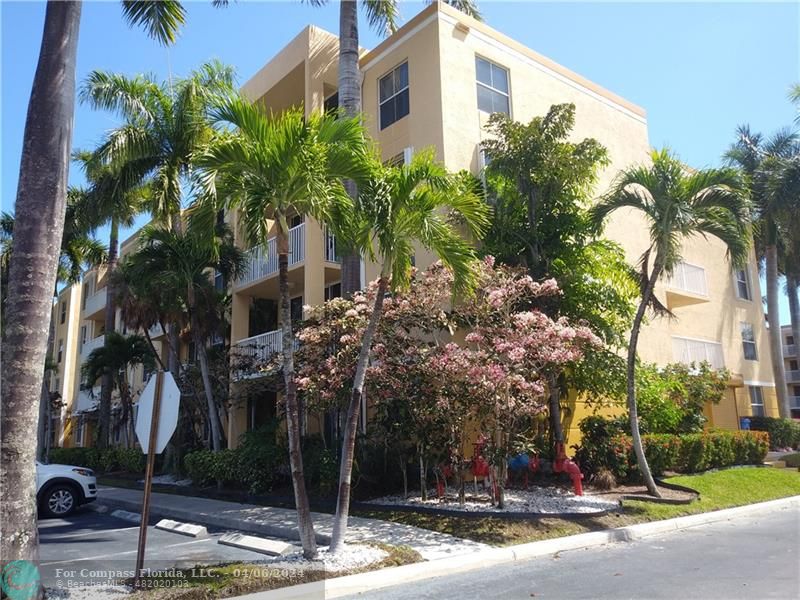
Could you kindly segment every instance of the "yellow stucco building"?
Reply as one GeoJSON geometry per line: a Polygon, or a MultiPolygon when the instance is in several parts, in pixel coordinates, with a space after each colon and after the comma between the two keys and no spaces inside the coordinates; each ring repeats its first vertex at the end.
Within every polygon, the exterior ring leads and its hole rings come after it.
{"type": "MultiPolygon", "coordinates": [[[[575,138],[594,137],[608,149],[611,164],[600,174],[596,192],[603,193],[621,168],[647,161],[650,148],[645,110],[445,4],[434,2],[372,50],[361,52],[363,114],[368,130],[380,149],[384,161],[405,162],[418,150],[432,148],[438,160],[453,172],[465,169],[477,174],[483,167],[481,143],[487,136],[484,127],[492,111],[503,111],[522,123],[547,112],[552,104],[570,102],[576,106],[575,138]]],[[[778,415],[755,256],[743,271],[732,272],[720,241],[695,237],[684,244],[684,262],[670,281],[658,284],[656,296],[675,313],[675,318],[650,321],[640,336],[639,353],[643,360],[660,364],[708,360],[714,367],[726,367],[733,375],[724,400],[718,405],[706,407],[710,425],[738,429],[740,417],[755,414],[778,415]]],[[[337,107],[338,36],[308,25],[242,87],[243,93],[273,112],[301,106],[307,114],[337,107]]],[[[232,285],[231,344],[240,353],[264,357],[280,349],[277,315],[278,290],[275,240],[265,246],[248,249],[249,269],[232,285]]],[[[303,305],[315,305],[340,294],[340,271],[334,239],[315,221],[297,216],[291,228],[290,285],[293,317],[302,316],[303,305]]],[[[80,327],[56,335],[75,346],[80,357],[101,341],[103,317],[104,283],[100,273],[89,274],[82,288],[66,290],[67,303],[81,302],[80,327]]],[[[629,262],[634,265],[648,244],[648,230],[639,214],[618,212],[608,225],[606,235],[622,245],[629,262]]],[[[274,414],[274,391],[231,407],[226,431],[230,446],[236,446],[242,433],[274,414]]],[[[71,401],[64,415],[80,414],[81,401],[76,381],[79,359],[56,382],[71,401]]],[[[578,423],[590,410],[583,402],[575,400],[564,416],[569,443],[575,443],[578,423]]],[[[368,262],[362,266],[362,284],[377,278],[377,266],[368,262]]],[[[434,258],[421,250],[415,256],[416,267],[425,269],[434,258]]],[[[235,230],[236,215],[229,215],[235,230]]],[[[311,421],[308,428],[322,426],[311,421]]]]}

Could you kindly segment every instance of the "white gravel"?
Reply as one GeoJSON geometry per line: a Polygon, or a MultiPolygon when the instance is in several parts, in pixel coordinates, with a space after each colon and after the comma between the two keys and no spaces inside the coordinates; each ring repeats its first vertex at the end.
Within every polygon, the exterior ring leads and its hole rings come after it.
{"type": "MultiPolygon", "coordinates": [[[[186,479],[180,480],[176,479],[173,474],[165,474],[161,475],[153,476],[152,483],[156,484],[167,485],[183,486],[187,486],[191,485],[192,481],[191,479],[186,479]]],[[[144,480],[139,480],[138,483],[144,483],[144,480]]]]}
{"type": "Polygon", "coordinates": [[[468,512],[509,512],[551,514],[558,513],[591,513],[600,512],[617,507],[617,503],[591,496],[577,496],[570,491],[561,488],[547,487],[531,487],[527,490],[513,489],[505,490],[506,507],[501,510],[492,505],[487,494],[466,493],[466,502],[462,505],[458,503],[457,495],[450,489],[445,499],[436,498],[435,491],[429,492],[429,500],[423,501],[418,495],[405,498],[401,495],[386,496],[368,501],[376,504],[406,506],[422,506],[468,512]]]}
{"type": "Polygon", "coordinates": [[[285,569],[292,571],[303,570],[321,570],[331,573],[353,570],[379,562],[388,556],[387,552],[374,546],[364,545],[348,544],[338,553],[334,554],[328,553],[328,547],[319,547],[317,559],[308,560],[303,557],[301,552],[284,556],[268,563],[270,568],[285,569]]]}

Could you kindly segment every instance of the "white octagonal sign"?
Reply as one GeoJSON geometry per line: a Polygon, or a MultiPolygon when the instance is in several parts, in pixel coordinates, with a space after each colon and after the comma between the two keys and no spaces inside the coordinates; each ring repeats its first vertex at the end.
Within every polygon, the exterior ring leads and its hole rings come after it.
{"type": "MultiPolygon", "coordinates": [[[[178,418],[180,398],[180,391],[171,373],[164,371],[162,385],[158,427],[154,452],[157,454],[162,452],[176,429],[178,418]]],[[[135,427],[136,436],[144,453],[148,453],[153,408],[157,379],[157,374],[153,374],[142,393],[138,402],[138,412],[135,427]]]]}

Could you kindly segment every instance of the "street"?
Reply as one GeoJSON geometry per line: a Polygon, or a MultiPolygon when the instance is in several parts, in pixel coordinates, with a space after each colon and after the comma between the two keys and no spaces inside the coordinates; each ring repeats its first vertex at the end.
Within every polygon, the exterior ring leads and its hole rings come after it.
{"type": "MultiPolygon", "coordinates": [[[[88,581],[97,582],[107,579],[111,580],[125,577],[105,577],[103,573],[133,572],[135,565],[139,528],[136,524],[83,508],[65,519],[43,519],[39,520],[41,573],[45,586],[63,587],[88,581]]],[[[237,561],[253,562],[268,559],[265,555],[218,544],[219,532],[209,532],[209,537],[197,539],[170,532],[155,529],[152,525],[148,528],[145,568],[162,570],[174,567],[187,567],[237,561]]]]}
{"type": "Polygon", "coordinates": [[[800,595],[800,513],[789,508],[690,529],[633,542],[561,553],[555,556],[539,558],[373,591],[352,598],[390,600],[460,598],[571,600],[586,599],[695,599],[699,600],[780,599],[797,599],[800,595]]]}

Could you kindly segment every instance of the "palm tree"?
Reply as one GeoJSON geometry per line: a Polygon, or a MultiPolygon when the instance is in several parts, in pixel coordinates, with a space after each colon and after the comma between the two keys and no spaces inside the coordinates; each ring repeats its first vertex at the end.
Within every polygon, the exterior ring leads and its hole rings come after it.
{"type": "MultiPolygon", "coordinates": [[[[81,164],[91,185],[90,189],[85,192],[86,213],[94,219],[93,226],[99,226],[108,223],[110,228],[106,273],[108,279],[105,314],[105,342],[115,330],[116,322],[116,308],[114,300],[113,276],[117,266],[119,250],[119,226],[129,227],[133,225],[136,217],[145,210],[148,197],[148,186],[142,183],[141,166],[135,162],[126,163],[118,167],[103,164],[97,156],[89,152],[77,152],[75,157],[81,164]]],[[[101,388],[97,437],[98,448],[104,448],[108,445],[110,430],[112,388],[114,384],[113,374],[110,370],[101,378],[101,388]]]]}
{"type": "MultiPolygon", "coordinates": [[[[359,48],[358,15],[359,2],[355,0],[340,0],[338,80],[338,99],[341,112],[344,117],[351,118],[361,114],[361,75],[359,63],[360,52],[359,48]]],[[[398,0],[361,0],[360,4],[366,14],[369,25],[380,33],[387,34],[393,33],[397,29],[399,18],[398,0]]],[[[360,255],[351,249],[342,258],[342,294],[347,297],[360,288],[360,255]]],[[[474,0],[447,0],[450,5],[475,18],[481,18],[474,0]]],[[[356,189],[353,182],[347,182],[346,186],[352,198],[356,198],[356,189]]],[[[309,0],[311,4],[320,5],[327,4],[327,0],[309,0]]]]}
{"type": "Polygon", "coordinates": [[[244,265],[244,255],[234,246],[231,232],[224,228],[207,228],[190,222],[189,226],[180,231],[163,229],[155,226],[145,226],[140,236],[142,247],[128,258],[127,265],[135,279],[145,280],[179,303],[186,314],[199,361],[207,406],[212,448],[216,451],[222,450],[224,432],[210,376],[207,351],[208,329],[201,324],[205,296],[215,293],[209,277],[210,270],[221,272],[226,279],[238,277],[244,265]]]}
{"type": "Polygon", "coordinates": [[[487,206],[469,182],[449,175],[444,168],[436,163],[432,152],[426,151],[416,155],[409,166],[377,168],[372,181],[363,186],[358,203],[360,228],[351,234],[354,246],[365,248],[372,260],[377,256],[381,269],[376,288],[373,309],[364,333],[353,382],[343,438],[337,504],[330,550],[336,552],[342,549],[348,522],[352,472],[357,428],[367,367],[373,339],[380,320],[384,298],[388,290],[404,289],[408,286],[416,242],[436,255],[454,274],[454,291],[466,292],[472,287],[474,274],[472,267],[476,256],[474,249],[457,231],[456,221],[476,238],[481,238],[489,224],[487,206]]]}
{"type": "MultiPolygon", "coordinates": [[[[208,111],[216,94],[228,94],[233,90],[235,74],[233,69],[217,61],[212,61],[202,65],[185,78],[161,83],[147,76],[128,77],[124,75],[100,71],[91,72],[81,88],[81,100],[95,108],[112,111],[123,119],[123,124],[110,132],[106,140],[96,151],[99,157],[107,163],[120,165],[133,164],[143,178],[150,178],[151,212],[156,222],[168,224],[175,230],[181,230],[182,190],[192,174],[194,159],[214,136],[208,118],[208,111]]],[[[169,371],[177,378],[180,367],[175,354],[169,354],[169,371]]],[[[178,347],[178,327],[172,322],[169,334],[171,346],[178,347]]]]}
{"type": "Polygon", "coordinates": [[[779,306],[779,244],[780,240],[779,225],[781,217],[797,198],[783,192],[786,188],[772,185],[783,161],[790,157],[797,142],[797,136],[787,130],[781,131],[766,140],[759,134],[753,134],[747,125],[738,127],[736,143],[731,146],[725,156],[729,164],[737,166],[742,172],[748,185],[752,202],[754,206],[756,227],[755,246],[758,257],[764,261],[766,273],[767,294],[767,314],[773,373],[780,416],[789,417],[790,413],[783,361],[779,306]]]}
{"type": "MultiPolygon", "coordinates": [[[[217,120],[238,128],[237,134],[223,137],[198,162],[206,169],[201,181],[208,199],[223,198],[230,209],[239,209],[239,221],[249,242],[253,244],[267,244],[274,223],[279,270],[279,311],[282,333],[283,375],[291,470],[300,532],[304,555],[312,559],[316,554],[316,544],[305,485],[300,444],[299,414],[294,379],[294,351],[290,306],[288,270],[289,246],[289,220],[292,215],[308,215],[331,228],[335,235],[340,232],[352,205],[341,179],[360,180],[366,173],[366,147],[364,131],[357,118],[343,119],[317,114],[307,117],[296,109],[275,117],[267,115],[257,106],[243,98],[232,95],[215,110],[217,120]]],[[[215,214],[216,205],[206,214],[215,214]]]]}
{"type": "Polygon", "coordinates": [[[122,410],[118,422],[114,425],[114,429],[124,432],[126,446],[131,447],[133,440],[132,397],[128,375],[129,371],[137,365],[142,365],[145,370],[153,370],[155,359],[151,347],[143,337],[138,335],[125,336],[115,331],[111,331],[107,336],[103,346],[92,351],[80,369],[85,385],[92,386],[97,379],[101,379],[110,374],[115,387],[118,391],[122,410]]]}
{"type": "Polygon", "coordinates": [[[649,492],[656,497],[660,497],[645,457],[639,429],[635,388],[635,375],[637,344],[642,320],[648,307],[665,310],[653,295],[656,283],[663,276],[669,276],[681,260],[681,245],[684,238],[696,235],[716,237],[725,244],[729,260],[735,267],[746,263],[750,248],[750,218],[749,207],[739,174],[731,169],[711,169],[689,172],[679,160],[665,149],[651,153],[652,165],[633,167],[622,171],[611,189],[591,211],[593,221],[600,227],[609,215],[620,208],[630,208],[640,211],[646,220],[650,231],[650,244],[641,257],[641,298],[631,329],[627,358],[627,403],[634,448],[639,468],[649,492]],[[649,266],[652,257],[652,272],[649,266]]]}
{"type": "MultiPolygon", "coordinates": [[[[0,492],[0,526],[4,531],[0,545],[0,555],[7,561],[18,559],[38,560],[38,546],[35,507],[31,501],[36,489],[34,462],[36,451],[37,406],[29,401],[41,390],[46,352],[51,293],[55,286],[60,241],[63,234],[73,122],[77,47],[81,10],[80,1],[48,2],[46,11],[41,47],[27,112],[15,209],[17,234],[14,238],[12,250],[16,258],[10,266],[6,304],[7,309],[2,352],[3,357],[1,378],[3,426],[0,441],[0,478],[4,483],[0,492]]],[[[184,19],[183,5],[175,0],[125,0],[121,6],[128,23],[144,26],[151,36],[164,43],[171,43],[184,19]]]]}

